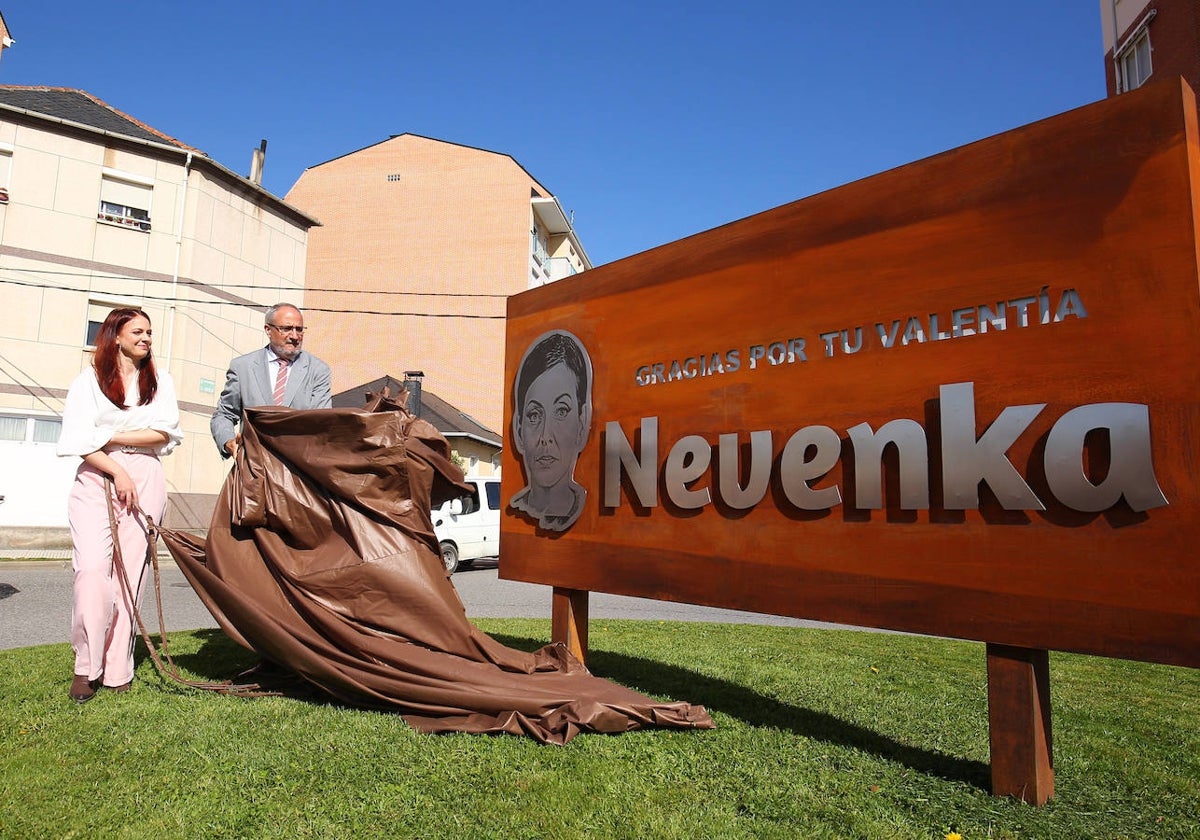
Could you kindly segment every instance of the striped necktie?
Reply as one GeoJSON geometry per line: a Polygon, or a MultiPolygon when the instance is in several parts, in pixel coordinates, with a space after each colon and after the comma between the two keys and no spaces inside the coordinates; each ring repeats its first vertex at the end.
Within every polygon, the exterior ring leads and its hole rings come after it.
{"type": "Polygon", "coordinates": [[[287,380],[287,369],[290,363],[288,360],[280,358],[278,361],[278,369],[273,392],[273,400],[275,405],[282,405],[284,401],[284,396],[287,380]]]}

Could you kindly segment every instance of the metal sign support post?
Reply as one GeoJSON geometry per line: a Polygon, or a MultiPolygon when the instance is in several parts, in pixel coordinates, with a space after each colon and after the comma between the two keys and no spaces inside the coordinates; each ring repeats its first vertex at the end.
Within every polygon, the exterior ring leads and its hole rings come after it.
{"type": "Polygon", "coordinates": [[[588,591],[554,587],[552,593],[552,641],[564,643],[573,655],[586,665],[588,622],[588,591]]]}
{"type": "Polygon", "coordinates": [[[1039,807],[1054,795],[1054,780],[1048,658],[1048,651],[988,643],[986,647],[992,787],[994,796],[1013,796],[1039,807]]]}

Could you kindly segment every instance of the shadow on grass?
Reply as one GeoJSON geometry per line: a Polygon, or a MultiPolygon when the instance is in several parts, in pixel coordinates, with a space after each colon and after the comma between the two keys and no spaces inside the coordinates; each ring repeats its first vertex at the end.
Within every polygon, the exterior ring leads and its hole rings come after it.
{"type": "MultiPolygon", "coordinates": [[[[171,652],[170,660],[186,673],[179,675],[186,679],[194,677],[197,682],[212,683],[254,684],[264,692],[320,705],[345,705],[296,674],[267,660],[235,643],[221,629],[199,629],[187,633],[201,644],[195,652],[179,653],[171,652]]],[[[165,687],[170,690],[187,691],[196,687],[185,687],[167,675],[160,675],[165,687]]],[[[151,658],[140,639],[135,651],[135,667],[151,658]]],[[[156,645],[161,643],[160,637],[153,635],[156,645]]]]}
{"type": "MultiPolygon", "coordinates": [[[[589,668],[599,676],[613,680],[640,692],[694,702],[736,718],[751,726],[784,729],[807,738],[859,749],[883,759],[896,762],[920,773],[974,786],[986,792],[991,790],[990,766],[983,762],[960,758],[902,743],[869,729],[828,714],[781,702],[739,684],[660,662],[606,651],[591,650],[589,654],[589,668]]],[[[545,643],[527,638],[493,635],[496,640],[510,647],[531,651],[545,643]]]]}
{"type": "MultiPolygon", "coordinates": [[[[742,721],[750,726],[785,729],[803,737],[862,750],[884,760],[893,761],[920,773],[990,791],[990,768],[983,762],[957,758],[897,741],[872,730],[828,714],[780,702],[744,686],[657,661],[605,651],[591,651],[589,664],[596,674],[645,693],[696,702],[742,721]]],[[[198,651],[172,656],[176,663],[204,681],[251,680],[290,699],[353,709],[283,668],[261,661],[259,657],[230,640],[220,629],[191,631],[200,644],[198,651]],[[239,679],[238,674],[258,665],[252,677],[239,679]]],[[[546,644],[544,640],[495,634],[496,641],[515,649],[532,651],[546,644]]],[[[143,648],[139,658],[149,658],[143,648]]]]}

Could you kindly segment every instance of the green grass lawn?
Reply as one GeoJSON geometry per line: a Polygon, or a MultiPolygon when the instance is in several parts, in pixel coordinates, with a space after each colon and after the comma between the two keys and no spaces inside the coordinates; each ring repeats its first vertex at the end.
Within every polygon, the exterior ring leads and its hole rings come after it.
{"type": "MultiPolygon", "coordinates": [[[[706,704],[718,725],[712,732],[644,731],[615,736],[582,735],[564,747],[546,747],[523,737],[415,734],[395,714],[354,710],[311,696],[241,699],[183,689],[161,679],[143,654],[131,692],[102,694],[79,707],[66,698],[72,662],[67,644],[0,652],[0,838],[66,837],[513,838],[942,838],[955,831],[966,840],[986,838],[1198,838],[1200,828],[1200,671],[1061,654],[1050,655],[1057,796],[1041,809],[989,795],[985,652],[979,644],[889,634],[734,625],[593,620],[590,627],[593,671],[654,696],[706,704]]],[[[171,634],[174,657],[193,677],[227,678],[256,660],[215,630],[171,634]]],[[[532,649],[549,638],[546,620],[479,620],[478,625],[510,646],[532,649]]]]}

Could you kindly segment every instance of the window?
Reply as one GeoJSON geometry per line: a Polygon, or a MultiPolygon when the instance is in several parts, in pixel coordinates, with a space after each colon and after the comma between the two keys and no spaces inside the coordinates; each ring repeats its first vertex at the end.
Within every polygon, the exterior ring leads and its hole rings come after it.
{"type": "Polygon", "coordinates": [[[53,419],[48,419],[32,418],[33,429],[31,439],[35,443],[52,443],[56,444],[61,435],[62,425],[61,420],[53,419]]]}
{"type": "Polygon", "coordinates": [[[152,193],[152,184],[130,175],[119,175],[111,171],[107,171],[102,174],[98,220],[143,231],[149,231],[151,227],[150,216],[152,193]]]}
{"type": "Polygon", "coordinates": [[[24,441],[26,437],[27,418],[23,417],[4,416],[0,416],[0,440],[5,441],[24,441]]]}
{"type": "Polygon", "coordinates": [[[94,347],[96,338],[99,330],[112,307],[107,306],[89,301],[88,308],[88,314],[85,339],[85,346],[90,347],[94,347]]]}
{"type": "Polygon", "coordinates": [[[0,415],[0,441],[17,442],[22,443],[26,442],[46,444],[56,444],[61,433],[61,420],[55,418],[12,415],[0,415]]]}
{"type": "Polygon", "coordinates": [[[500,490],[501,486],[499,480],[485,483],[485,488],[489,509],[496,510],[500,510],[500,490]]]}
{"type": "Polygon", "coordinates": [[[481,510],[481,506],[477,488],[473,488],[472,493],[461,497],[462,505],[462,514],[468,514],[481,510]]]}
{"type": "Polygon", "coordinates": [[[1119,58],[1123,91],[1133,90],[1143,85],[1152,73],[1151,58],[1151,49],[1148,29],[1143,28],[1133,41],[1121,54],[1119,58]]]}
{"type": "Polygon", "coordinates": [[[140,304],[135,302],[103,302],[89,301],[88,304],[85,340],[85,347],[93,348],[99,330],[109,313],[115,308],[126,307],[140,308],[140,304]]]}

